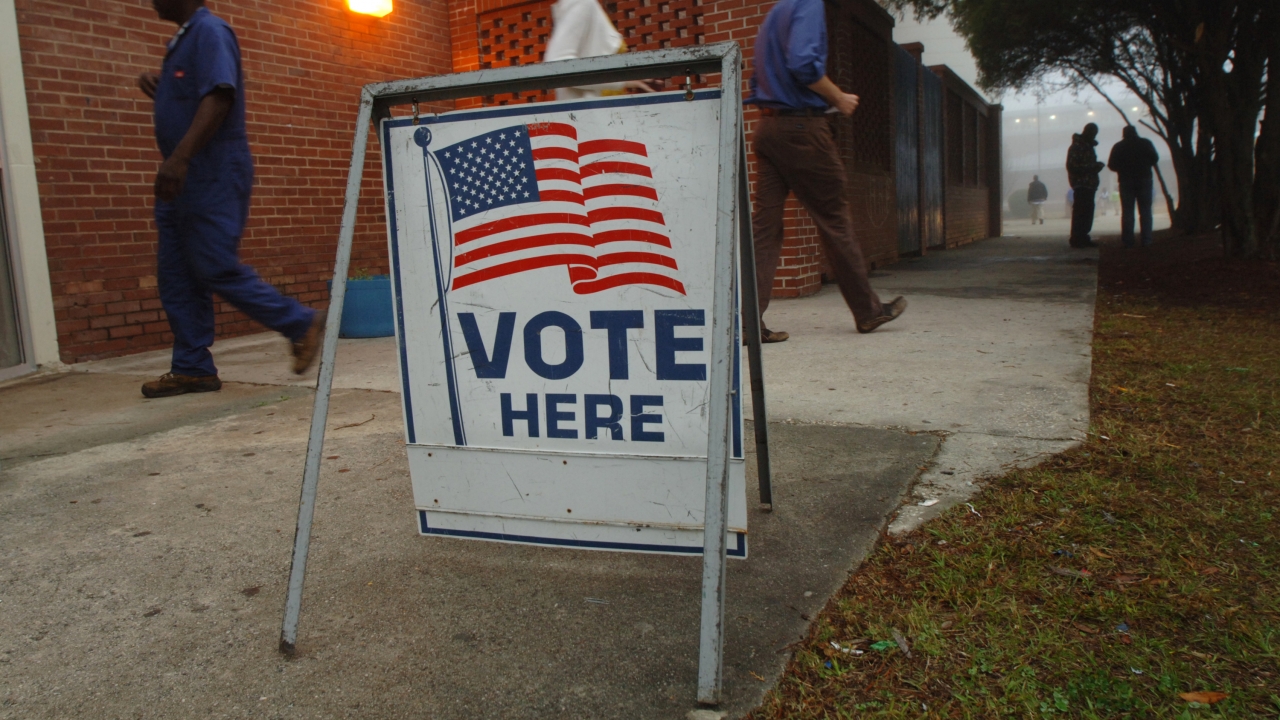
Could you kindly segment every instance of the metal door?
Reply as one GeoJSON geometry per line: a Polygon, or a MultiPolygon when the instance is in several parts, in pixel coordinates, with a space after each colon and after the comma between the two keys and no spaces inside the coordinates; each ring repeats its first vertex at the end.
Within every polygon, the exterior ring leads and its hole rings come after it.
{"type": "Polygon", "coordinates": [[[920,230],[925,248],[937,248],[945,245],[944,214],[944,182],[943,103],[944,93],[941,79],[931,72],[923,72],[921,76],[921,105],[920,120],[921,124],[920,203],[920,230]]]}
{"type": "Polygon", "coordinates": [[[918,82],[919,66],[914,56],[899,47],[895,47],[895,86],[894,91],[896,132],[895,153],[896,195],[898,219],[898,251],[904,254],[921,252],[919,167],[920,163],[918,82]]]}

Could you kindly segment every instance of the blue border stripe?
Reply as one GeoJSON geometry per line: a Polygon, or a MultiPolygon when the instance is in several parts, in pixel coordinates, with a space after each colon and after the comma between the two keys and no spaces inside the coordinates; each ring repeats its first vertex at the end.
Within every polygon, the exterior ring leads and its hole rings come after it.
{"type": "Polygon", "coordinates": [[[405,337],[402,284],[398,248],[398,229],[396,221],[394,178],[390,148],[390,123],[384,123],[383,132],[383,152],[385,168],[385,192],[389,201],[386,208],[390,233],[390,246],[393,281],[395,285],[395,300],[402,388],[408,444],[416,444],[416,436],[408,370],[407,353],[405,337]]]}
{"type": "MultiPolygon", "coordinates": [[[[557,538],[547,538],[501,533],[495,533],[429,528],[427,520],[427,511],[419,510],[420,534],[539,545],[577,548],[670,553],[702,555],[703,547],[663,545],[640,543],[628,543],[578,540],[557,538]]],[[[726,554],[731,557],[746,557],[745,533],[734,533],[737,542],[735,547],[728,549],[726,554]]]]}
{"type": "MultiPolygon", "coordinates": [[[[423,116],[419,118],[419,125],[456,122],[473,119],[527,116],[543,112],[563,112],[608,107],[640,106],[687,102],[683,92],[622,96],[605,100],[594,100],[563,104],[533,103],[477,109],[470,111],[453,112],[441,115],[423,116]]],[[[719,89],[696,90],[694,100],[706,100],[719,99],[722,93],[719,89]]],[[[413,124],[412,118],[407,117],[385,121],[388,127],[402,127],[413,124]]]]}

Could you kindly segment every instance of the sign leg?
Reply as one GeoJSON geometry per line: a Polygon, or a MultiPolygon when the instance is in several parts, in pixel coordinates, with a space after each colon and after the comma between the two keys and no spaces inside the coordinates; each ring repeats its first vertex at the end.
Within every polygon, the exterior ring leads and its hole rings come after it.
{"type": "Polygon", "coordinates": [[[302,595],[329,403],[332,388],[333,374],[359,195],[365,160],[372,108],[372,98],[366,91],[362,96],[356,127],[341,224],[330,301],[310,429],[282,630],[279,648],[282,653],[292,655],[295,651],[302,595]]]}
{"type": "MultiPolygon", "coordinates": [[[[726,537],[728,526],[728,483],[731,454],[731,425],[732,375],[736,336],[736,288],[738,264],[734,243],[736,211],[741,160],[739,156],[743,141],[741,111],[738,92],[723,92],[721,107],[714,287],[711,328],[711,357],[708,393],[709,401],[706,489],[704,512],[704,542],[697,702],[713,706],[720,702],[723,673],[726,537]]],[[[740,87],[740,64],[738,52],[731,52],[722,61],[721,86],[735,89],[740,87]]]]}
{"type": "Polygon", "coordinates": [[[760,502],[761,510],[772,511],[771,466],[769,452],[768,431],[761,342],[761,319],[759,309],[753,234],[751,219],[751,207],[746,166],[745,139],[740,151],[738,214],[741,265],[740,274],[743,312],[742,317],[744,339],[746,343],[749,366],[760,502]]]}

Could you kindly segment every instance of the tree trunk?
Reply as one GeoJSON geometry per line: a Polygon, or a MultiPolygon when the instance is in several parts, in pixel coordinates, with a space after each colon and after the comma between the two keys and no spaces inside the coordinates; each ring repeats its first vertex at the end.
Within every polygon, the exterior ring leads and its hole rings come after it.
{"type": "Polygon", "coordinates": [[[1201,130],[1187,129],[1168,140],[1178,191],[1177,209],[1171,217],[1173,228],[1179,232],[1189,234],[1198,234],[1210,231],[1218,225],[1220,217],[1217,188],[1217,170],[1212,161],[1213,146],[1211,137],[1201,124],[1201,130]]]}
{"type": "Polygon", "coordinates": [[[1280,10],[1273,6],[1268,14],[1264,15],[1264,25],[1270,28],[1267,39],[1269,62],[1265,114],[1257,141],[1255,155],[1255,173],[1253,193],[1255,221],[1258,229],[1260,253],[1263,257],[1273,260],[1280,259],[1280,84],[1276,77],[1280,60],[1280,10]]]}
{"type": "Polygon", "coordinates": [[[1269,36],[1277,30],[1263,26],[1272,13],[1263,9],[1276,0],[1239,0],[1233,3],[1213,3],[1196,30],[1196,58],[1199,65],[1204,113],[1213,134],[1215,156],[1218,173],[1225,252],[1229,257],[1254,258],[1259,255],[1259,238],[1254,198],[1255,142],[1258,118],[1262,108],[1262,91],[1270,47],[1269,36]]]}

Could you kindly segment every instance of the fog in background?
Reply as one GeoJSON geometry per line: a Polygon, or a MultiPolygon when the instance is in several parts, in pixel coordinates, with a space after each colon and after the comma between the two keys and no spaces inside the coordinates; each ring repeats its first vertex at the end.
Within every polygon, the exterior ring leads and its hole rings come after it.
{"type": "MultiPolygon", "coordinates": [[[[946,18],[921,24],[910,17],[897,21],[893,39],[900,44],[920,41],[925,47],[923,61],[926,66],[945,64],[991,102],[1003,104],[1003,192],[1006,215],[1021,216],[1022,208],[1009,208],[1009,195],[1026,189],[1033,176],[1038,174],[1048,188],[1050,197],[1046,205],[1047,214],[1065,214],[1065,199],[1068,187],[1064,160],[1074,132],[1079,133],[1086,123],[1094,121],[1099,127],[1097,154],[1105,163],[1112,145],[1120,140],[1125,120],[1100,94],[1092,91],[1077,94],[1066,91],[1052,92],[1041,97],[1028,93],[992,97],[978,88],[976,63],[946,18]]],[[[1146,108],[1118,84],[1101,84],[1108,94],[1125,112],[1132,124],[1147,118],[1146,108]]],[[[1153,141],[1161,157],[1160,170],[1176,203],[1177,195],[1176,180],[1167,146],[1154,132],[1138,124],[1139,134],[1153,141]]],[[[1103,170],[1098,199],[1103,200],[1101,189],[1115,190],[1117,185],[1114,173],[1103,170]]],[[[1157,181],[1154,208],[1157,213],[1166,213],[1166,206],[1157,181]]]]}

